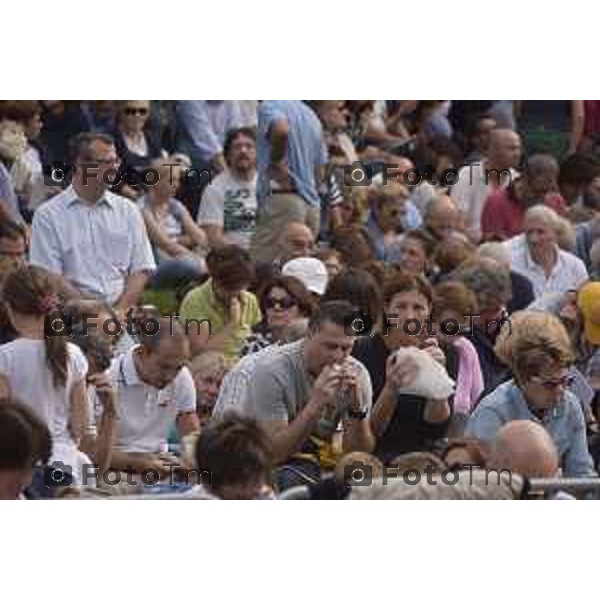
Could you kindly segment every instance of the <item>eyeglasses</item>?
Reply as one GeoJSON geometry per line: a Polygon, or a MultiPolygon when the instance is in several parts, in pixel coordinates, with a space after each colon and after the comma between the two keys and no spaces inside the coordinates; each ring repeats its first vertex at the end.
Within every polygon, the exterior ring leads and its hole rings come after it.
{"type": "Polygon", "coordinates": [[[124,109],[124,113],[128,115],[134,115],[138,114],[142,116],[148,115],[148,111],[149,112],[147,108],[142,108],[128,107],[124,109]]]}
{"type": "Polygon", "coordinates": [[[278,306],[284,309],[289,309],[296,305],[296,301],[292,298],[288,297],[280,298],[268,297],[265,302],[265,309],[272,309],[278,306]]]}
{"type": "Polygon", "coordinates": [[[552,390],[561,387],[569,387],[574,384],[575,380],[575,375],[566,375],[556,379],[550,379],[544,380],[538,377],[532,378],[532,381],[548,389],[552,390]]]}

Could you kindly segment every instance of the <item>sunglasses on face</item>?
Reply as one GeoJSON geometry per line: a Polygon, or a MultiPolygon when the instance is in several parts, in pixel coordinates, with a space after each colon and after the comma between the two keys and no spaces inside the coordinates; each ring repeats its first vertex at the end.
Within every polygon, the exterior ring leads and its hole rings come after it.
{"type": "Polygon", "coordinates": [[[575,380],[575,376],[571,375],[566,375],[559,378],[553,379],[549,379],[545,380],[540,378],[532,378],[533,382],[538,384],[549,390],[553,390],[560,387],[569,387],[574,384],[575,380]]]}
{"type": "Polygon", "coordinates": [[[148,109],[146,108],[141,108],[129,107],[124,109],[124,113],[128,115],[138,115],[144,116],[148,114],[148,109]]]}
{"type": "Polygon", "coordinates": [[[268,297],[265,302],[265,309],[272,309],[278,306],[283,309],[289,309],[296,305],[296,301],[290,297],[280,298],[268,297]]]}

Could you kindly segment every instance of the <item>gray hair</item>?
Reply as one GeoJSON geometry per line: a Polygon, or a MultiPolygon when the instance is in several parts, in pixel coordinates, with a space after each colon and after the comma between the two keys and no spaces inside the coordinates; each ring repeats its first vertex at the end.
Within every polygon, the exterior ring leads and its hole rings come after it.
{"type": "Polygon", "coordinates": [[[452,278],[461,282],[474,292],[480,305],[485,305],[493,298],[504,298],[512,295],[512,290],[510,272],[508,268],[498,268],[498,262],[490,258],[479,258],[463,264],[452,274],[452,278]]]}
{"type": "Polygon", "coordinates": [[[539,222],[551,229],[558,235],[561,231],[562,226],[559,215],[551,208],[543,204],[538,204],[531,207],[526,211],[524,218],[524,223],[535,221],[539,222]]]}
{"type": "Polygon", "coordinates": [[[529,157],[525,163],[524,174],[528,177],[532,178],[545,175],[550,172],[555,172],[558,176],[559,170],[559,163],[553,155],[539,153],[541,154],[535,154],[529,157]]]}
{"type": "Polygon", "coordinates": [[[510,251],[507,245],[501,242],[487,242],[478,247],[477,254],[480,258],[487,258],[492,259],[510,268],[511,262],[511,256],[510,251]]]}

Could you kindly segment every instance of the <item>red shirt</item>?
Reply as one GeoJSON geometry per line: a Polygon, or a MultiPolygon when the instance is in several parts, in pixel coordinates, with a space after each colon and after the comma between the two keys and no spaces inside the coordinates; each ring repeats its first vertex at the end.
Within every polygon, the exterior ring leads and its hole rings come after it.
{"type": "MultiPolygon", "coordinates": [[[[523,206],[515,196],[512,185],[506,188],[500,188],[491,193],[487,198],[484,205],[481,221],[482,234],[487,238],[504,240],[523,233],[523,227],[524,217],[527,207],[523,206]]],[[[566,202],[559,193],[549,193],[544,200],[544,204],[555,210],[558,214],[562,214],[566,207],[566,202]]]]}

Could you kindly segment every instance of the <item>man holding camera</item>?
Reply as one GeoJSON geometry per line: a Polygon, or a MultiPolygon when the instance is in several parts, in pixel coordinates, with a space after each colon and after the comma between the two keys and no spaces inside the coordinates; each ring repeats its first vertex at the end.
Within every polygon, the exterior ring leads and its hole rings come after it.
{"type": "Polygon", "coordinates": [[[275,452],[275,462],[279,464],[277,471],[277,483],[279,490],[316,481],[320,478],[322,469],[334,468],[337,457],[334,440],[340,424],[342,431],[342,449],[344,453],[354,451],[372,452],[375,443],[368,419],[372,402],[371,382],[366,368],[350,355],[356,338],[347,334],[347,319],[354,313],[352,305],[344,301],[332,301],[321,304],[309,324],[309,337],[264,354],[257,362],[253,378],[248,387],[248,412],[257,418],[271,437],[275,452]]]}

